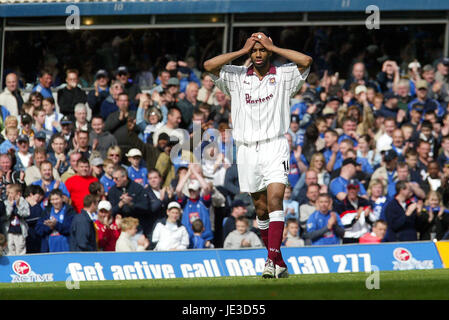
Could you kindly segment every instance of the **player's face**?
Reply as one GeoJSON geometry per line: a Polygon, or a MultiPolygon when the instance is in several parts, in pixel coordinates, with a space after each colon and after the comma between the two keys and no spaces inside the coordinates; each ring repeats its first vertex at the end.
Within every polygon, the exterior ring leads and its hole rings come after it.
{"type": "Polygon", "coordinates": [[[271,52],[267,51],[260,43],[256,42],[250,53],[251,60],[255,67],[258,68],[262,68],[266,66],[271,55],[271,52]]]}

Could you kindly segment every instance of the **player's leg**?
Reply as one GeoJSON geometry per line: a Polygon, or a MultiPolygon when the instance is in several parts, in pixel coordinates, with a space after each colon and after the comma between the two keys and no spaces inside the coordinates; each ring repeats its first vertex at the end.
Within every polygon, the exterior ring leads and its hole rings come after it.
{"type": "Polygon", "coordinates": [[[287,267],[282,257],[281,248],[280,250],[283,235],[285,219],[285,215],[283,209],[283,200],[285,188],[285,184],[281,183],[272,183],[268,185],[267,192],[267,202],[269,217],[268,247],[268,256],[274,263],[276,270],[276,278],[283,277],[287,277],[288,275],[287,267]]]}
{"type": "Polygon", "coordinates": [[[258,192],[250,194],[251,196],[255,207],[256,215],[256,220],[260,231],[261,237],[268,251],[268,238],[269,220],[267,200],[267,194],[266,190],[258,192]]]}

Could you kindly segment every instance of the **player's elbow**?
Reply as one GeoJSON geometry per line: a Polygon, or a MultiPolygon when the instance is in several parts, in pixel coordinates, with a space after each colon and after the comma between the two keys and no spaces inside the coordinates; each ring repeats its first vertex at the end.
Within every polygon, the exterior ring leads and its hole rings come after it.
{"type": "Polygon", "coordinates": [[[211,72],[215,69],[214,68],[210,60],[208,60],[204,62],[203,66],[206,72],[211,72]]]}
{"type": "Polygon", "coordinates": [[[305,63],[306,68],[310,67],[311,66],[313,62],[313,58],[309,56],[307,56],[306,61],[306,65],[305,63]]]}

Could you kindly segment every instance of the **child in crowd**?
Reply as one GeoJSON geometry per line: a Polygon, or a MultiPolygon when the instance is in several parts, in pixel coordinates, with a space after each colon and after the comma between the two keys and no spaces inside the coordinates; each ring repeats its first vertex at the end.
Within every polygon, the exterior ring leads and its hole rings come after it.
{"type": "Polygon", "coordinates": [[[120,228],[114,219],[111,215],[112,206],[110,202],[105,200],[101,200],[98,205],[98,219],[94,222],[97,233],[98,248],[103,251],[115,251],[117,241],[119,237],[121,232],[120,228]]]}
{"type": "Polygon", "coordinates": [[[133,237],[137,234],[137,228],[139,224],[139,220],[135,218],[131,217],[127,217],[122,219],[120,224],[121,232],[119,237],[116,242],[115,251],[122,252],[145,251],[150,244],[148,239],[143,235],[138,239],[137,244],[133,241],[133,237]]]}
{"type": "Polygon", "coordinates": [[[368,232],[359,238],[359,243],[380,243],[384,237],[386,233],[387,229],[387,225],[386,221],[382,220],[378,220],[373,224],[372,231],[368,232]]]}
{"type": "Polygon", "coordinates": [[[18,184],[12,184],[7,186],[7,199],[5,200],[6,222],[3,226],[4,232],[7,236],[8,248],[8,253],[11,255],[22,255],[26,253],[26,238],[28,234],[28,226],[25,220],[30,214],[30,209],[28,204],[22,196],[21,186],[18,184]]]}
{"type": "Polygon", "coordinates": [[[5,131],[6,137],[7,138],[4,142],[0,144],[0,154],[12,153],[15,154],[18,150],[17,141],[18,135],[18,131],[17,127],[6,127],[5,131]]]}
{"type": "Polygon", "coordinates": [[[294,218],[289,218],[286,222],[286,226],[284,230],[284,235],[282,243],[287,247],[301,247],[305,245],[304,240],[299,237],[299,221],[294,218]]]}
{"type": "Polygon", "coordinates": [[[131,165],[127,168],[129,179],[145,187],[148,185],[147,174],[148,176],[148,171],[146,167],[142,165],[142,154],[140,150],[136,148],[134,148],[129,150],[129,151],[126,155],[131,165]]]}
{"type": "Polygon", "coordinates": [[[243,216],[236,218],[236,230],[229,233],[224,242],[224,248],[229,249],[234,249],[255,247],[263,247],[263,244],[259,237],[253,232],[249,230],[249,222],[247,218],[243,216]]]}
{"type": "Polygon", "coordinates": [[[103,162],[103,166],[104,172],[103,176],[99,179],[104,188],[104,190],[106,194],[108,193],[110,188],[115,185],[112,175],[115,169],[115,165],[112,160],[106,158],[103,162]]]}
{"type": "Polygon", "coordinates": [[[193,237],[190,241],[190,247],[193,249],[212,248],[213,246],[209,240],[204,240],[201,235],[204,231],[205,230],[204,225],[201,219],[196,219],[196,220],[192,222],[193,237]]]}

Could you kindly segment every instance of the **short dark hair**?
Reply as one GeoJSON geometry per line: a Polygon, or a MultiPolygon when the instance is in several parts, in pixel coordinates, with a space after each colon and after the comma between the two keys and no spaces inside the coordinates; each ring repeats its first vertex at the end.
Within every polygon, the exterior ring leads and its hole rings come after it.
{"type": "Polygon", "coordinates": [[[48,198],[51,199],[52,196],[55,195],[56,195],[62,198],[63,196],[63,192],[59,189],[53,189],[50,193],[48,198]]]}
{"type": "Polygon", "coordinates": [[[99,192],[101,192],[102,184],[98,181],[97,181],[90,183],[90,184],[88,188],[90,194],[93,195],[98,195],[99,192]]]}
{"type": "Polygon", "coordinates": [[[83,204],[84,208],[88,208],[93,204],[97,202],[97,198],[93,195],[89,194],[84,197],[83,204]]]}
{"type": "Polygon", "coordinates": [[[39,194],[44,197],[45,193],[41,186],[37,185],[30,185],[25,188],[24,195],[25,198],[30,196],[31,195],[39,194]]]}
{"type": "Polygon", "coordinates": [[[197,219],[192,222],[192,228],[193,232],[202,232],[204,227],[204,225],[201,219],[197,219]]]}
{"type": "Polygon", "coordinates": [[[406,181],[398,181],[396,184],[395,188],[396,194],[396,195],[399,194],[400,191],[407,188],[407,186],[408,182],[406,181]]]}
{"type": "Polygon", "coordinates": [[[88,164],[90,166],[89,160],[82,156],[77,162],[78,166],[80,163],[88,164]]]}

